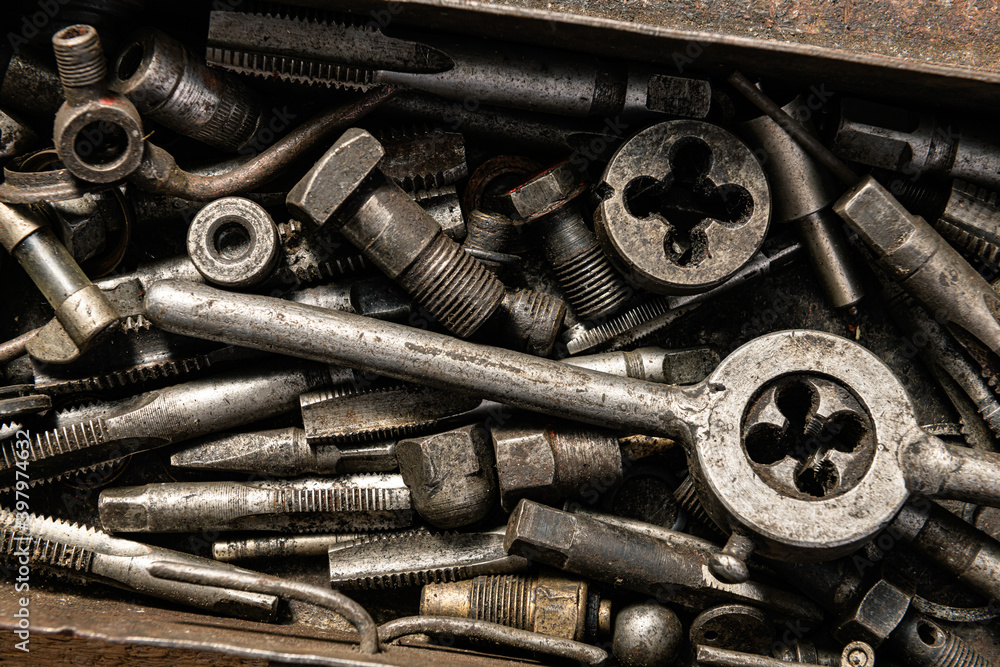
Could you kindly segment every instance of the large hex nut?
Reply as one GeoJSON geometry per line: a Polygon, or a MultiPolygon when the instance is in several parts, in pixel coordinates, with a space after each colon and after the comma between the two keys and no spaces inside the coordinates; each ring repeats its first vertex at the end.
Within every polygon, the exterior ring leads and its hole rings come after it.
{"type": "Polygon", "coordinates": [[[317,227],[322,226],[376,168],[385,153],[383,146],[374,136],[362,129],[352,128],[344,133],[287,195],[286,204],[292,215],[305,224],[317,227]]]}
{"type": "Polygon", "coordinates": [[[843,618],[834,630],[834,634],[840,641],[862,641],[876,648],[891,634],[902,621],[909,607],[912,595],[882,578],[865,595],[856,608],[843,618]]]}
{"type": "Polygon", "coordinates": [[[612,156],[598,188],[603,200],[594,217],[595,232],[606,252],[616,261],[620,269],[642,287],[662,294],[684,294],[704,291],[728,279],[749,261],[765,239],[770,220],[771,198],[765,174],[750,149],[731,133],[712,125],[696,121],[671,121],[651,126],[632,137],[612,156]]]}
{"type": "Polygon", "coordinates": [[[505,511],[511,511],[520,499],[529,497],[543,501],[556,499],[556,461],[554,448],[548,431],[529,426],[522,428],[516,427],[492,429],[492,438],[496,456],[501,505],[505,511]]]}

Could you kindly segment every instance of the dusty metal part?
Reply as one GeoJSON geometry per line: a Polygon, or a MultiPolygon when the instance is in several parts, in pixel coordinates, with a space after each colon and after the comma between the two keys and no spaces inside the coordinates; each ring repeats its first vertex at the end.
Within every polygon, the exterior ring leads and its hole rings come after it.
{"type": "Polygon", "coordinates": [[[970,181],[994,188],[1000,187],[1000,139],[991,128],[966,124],[960,126],[946,119],[937,120],[932,114],[888,106],[858,99],[846,98],[841,100],[839,125],[830,145],[838,155],[848,160],[914,175],[933,174],[970,181]],[[891,118],[891,125],[885,122],[891,118]]]}
{"type": "Polygon", "coordinates": [[[497,499],[497,486],[494,459],[487,430],[478,424],[427,436],[401,440],[394,446],[401,476],[411,492],[414,509],[429,523],[437,528],[448,529],[469,525],[483,518],[493,509],[497,499]]]}
{"type": "Polygon", "coordinates": [[[683,640],[683,628],[676,614],[665,606],[652,602],[631,605],[619,611],[615,618],[612,651],[615,657],[623,667],[654,667],[671,664],[678,658],[683,640]]]}
{"type": "MultiPolygon", "coordinates": [[[[332,545],[350,544],[370,535],[369,533],[332,533],[315,535],[282,535],[270,537],[257,537],[234,540],[218,540],[212,543],[212,555],[215,560],[226,562],[245,560],[297,557],[325,556],[332,545]]],[[[387,535],[396,535],[401,533],[389,531],[387,535]]],[[[410,533],[424,529],[414,529],[410,533]]]]}
{"type": "Polygon", "coordinates": [[[40,393],[36,393],[33,385],[8,385],[0,388],[0,423],[8,424],[18,420],[21,416],[47,412],[52,406],[52,401],[50,397],[40,393]]]}
{"type": "Polygon", "coordinates": [[[180,133],[222,150],[236,152],[253,143],[262,121],[261,106],[255,95],[245,84],[229,74],[207,66],[180,42],[159,30],[148,28],[134,33],[127,39],[112,68],[109,87],[129,99],[144,116],[180,133]]]}
{"type": "Polygon", "coordinates": [[[247,592],[270,596],[279,596],[304,601],[330,610],[348,619],[359,633],[359,649],[361,653],[371,654],[379,652],[379,637],[374,620],[362,606],[340,593],[319,586],[231,568],[220,568],[217,564],[211,567],[187,562],[175,562],[168,559],[161,559],[151,564],[149,568],[151,576],[165,580],[247,592]]]}
{"type": "Polygon", "coordinates": [[[924,308],[917,304],[895,283],[884,283],[884,299],[889,313],[896,325],[906,334],[909,344],[935,376],[946,375],[966,395],[996,438],[1000,436],[1000,399],[984,378],[979,365],[971,361],[940,321],[932,317],[924,308]]]}
{"type": "Polygon", "coordinates": [[[510,207],[503,196],[513,188],[524,183],[526,179],[542,171],[542,164],[528,157],[513,155],[500,155],[489,158],[477,167],[470,176],[463,193],[463,207],[468,215],[477,210],[496,212],[504,212],[510,207]]]}
{"type": "Polygon", "coordinates": [[[745,605],[723,605],[708,609],[699,614],[691,623],[688,634],[692,645],[702,645],[721,648],[759,655],[768,655],[771,651],[774,635],[774,627],[766,615],[756,608],[745,605]]]}
{"type": "Polygon", "coordinates": [[[261,621],[275,621],[277,614],[278,599],[272,595],[190,584],[172,583],[157,579],[151,573],[151,564],[162,559],[210,567],[225,571],[241,571],[234,567],[184,553],[119,538],[80,524],[0,508],[0,556],[9,561],[16,560],[67,575],[74,579],[94,580],[173,602],[207,610],[217,614],[236,616],[261,621]]]}
{"type": "Polygon", "coordinates": [[[500,275],[504,266],[516,260],[516,256],[507,252],[516,233],[514,224],[509,217],[496,213],[477,209],[469,212],[467,224],[467,234],[461,246],[490,269],[495,275],[500,275]]]}
{"type": "Polygon", "coordinates": [[[707,115],[711,104],[711,87],[708,81],[679,76],[667,69],[657,70],[637,64],[621,67],[583,56],[531,47],[495,43],[485,46],[480,41],[464,41],[458,38],[425,38],[417,42],[385,37],[380,30],[290,14],[213,11],[210,16],[207,55],[208,62],[234,71],[311,84],[364,88],[380,84],[412,88],[458,101],[473,99],[480,103],[571,116],[627,116],[651,112],[700,118],[707,115]]]}
{"type": "Polygon", "coordinates": [[[528,568],[528,560],[518,555],[508,555],[503,546],[504,528],[494,530],[458,533],[408,533],[382,536],[348,545],[336,545],[329,550],[331,584],[337,588],[360,589],[386,589],[462,580],[485,574],[502,574],[522,572],[528,568]]]}
{"type": "Polygon", "coordinates": [[[307,358],[322,359],[405,380],[449,388],[515,406],[621,430],[673,439],[688,451],[690,468],[706,509],[715,522],[754,539],[758,553],[782,560],[823,560],[850,553],[882,530],[911,494],[992,503],[1000,496],[1000,455],[951,446],[921,430],[904,386],[878,357],[858,344],[828,333],[806,330],[777,332],[755,338],[727,357],[706,380],[686,388],[612,376],[508,350],[477,345],[436,333],[252,295],[233,295],[201,285],[162,281],[146,292],[146,310],[152,321],[169,331],[307,358]],[[746,454],[743,427],[749,405],[781,378],[797,374],[835,379],[861,407],[860,423],[872,422],[877,445],[870,465],[850,493],[806,499],[786,495],[760,478],[746,454]],[[861,516],[854,509],[860,504],[870,510],[861,516]]]}
{"type": "Polygon", "coordinates": [[[989,606],[968,608],[964,607],[953,607],[939,604],[915,595],[910,603],[912,607],[929,617],[947,622],[962,623],[982,623],[1000,617],[1000,611],[989,606]]]}
{"type": "Polygon", "coordinates": [[[75,360],[87,349],[98,343],[118,325],[119,314],[100,289],[93,284],[37,212],[23,206],[0,204],[0,243],[14,256],[55,310],[56,318],[39,330],[26,344],[26,349],[31,356],[49,363],[68,363],[75,360]]]}
{"type": "Polygon", "coordinates": [[[114,532],[186,532],[251,530],[293,532],[327,532],[394,529],[411,525],[413,518],[411,494],[398,474],[354,474],[349,476],[239,482],[188,482],[149,484],[144,486],[108,488],[101,492],[99,503],[100,520],[105,529],[114,532]]]}
{"type": "Polygon", "coordinates": [[[461,133],[434,130],[427,128],[389,128],[376,135],[386,152],[379,165],[383,173],[407,191],[416,191],[443,188],[468,176],[464,139],[461,133]]]}
{"type": "Polygon", "coordinates": [[[611,630],[610,600],[601,600],[600,596],[588,591],[588,584],[584,581],[546,575],[484,575],[458,582],[426,584],[423,588],[420,599],[420,614],[428,616],[445,616],[483,620],[547,635],[580,641],[594,638],[597,634],[608,635],[611,630]]]}
{"type": "Polygon", "coordinates": [[[31,128],[23,123],[15,116],[0,108],[0,162],[5,162],[13,158],[24,154],[38,147],[39,137],[31,128]]]}
{"type": "Polygon", "coordinates": [[[940,317],[965,330],[995,352],[1000,350],[1000,298],[978,272],[925,221],[918,216],[911,215],[888,191],[870,176],[859,182],[836,202],[834,209],[861,237],[874,254],[880,266],[908,292],[940,317]]]}
{"type": "MultiPolygon", "coordinates": [[[[718,667],[785,667],[790,663],[785,660],[727,649],[701,645],[695,645],[694,658],[698,665],[718,667]]],[[[856,641],[847,645],[840,654],[839,660],[832,664],[842,667],[875,667],[875,655],[872,647],[864,642],[856,641]]],[[[815,664],[795,661],[805,667],[820,667],[815,664]]]]}
{"type": "Polygon", "coordinates": [[[68,169],[63,168],[40,171],[13,169],[9,165],[4,168],[4,179],[0,186],[0,202],[12,204],[31,204],[79,198],[85,193],[99,189],[102,185],[83,182],[75,178],[68,169]]]}
{"type": "Polygon", "coordinates": [[[842,640],[850,639],[864,641],[874,648],[878,648],[897,628],[907,613],[912,597],[912,592],[905,590],[882,577],[867,591],[859,602],[844,616],[837,621],[832,631],[834,636],[842,640]]]}
{"type": "Polygon", "coordinates": [[[27,343],[32,337],[38,333],[39,329],[33,329],[0,344],[0,363],[8,363],[21,356],[27,353],[26,347],[27,343]]]}
{"type": "Polygon", "coordinates": [[[630,138],[612,157],[597,188],[602,200],[594,216],[595,231],[604,249],[637,284],[656,293],[681,294],[703,291],[716,286],[735,274],[759,250],[769,227],[772,198],[765,174],[749,148],[733,135],[719,127],[695,121],[670,121],[649,127],[630,138]]]}
{"type": "Polygon", "coordinates": [[[396,469],[395,443],[391,441],[362,447],[342,450],[331,444],[310,444],[303,429],[294,426],[281,429],[215,436],[182,449],[171,456],[170,463],[174,467],[202,470],[221,470],[286,477],[308,474],[324,475],[349,472],[388,472],[396,469]]]}
{"type": "MultiPolygon", "coordinates": [[[[581,426],[568,422],[557,422],[536,418],[521,418],[512,423],[491,428],[491,437],[496,456],[501,505],[506,511],[511,511],[521,498],[527,498],[550,503],[594,489],[616,488],[622,481],[623,459],[629,461],[615,433],[581,426]]],[[[641,454],[649,455],[673,445],[670,440],[660,440],[641,454]]]]}
{"type": "Polygon", "coordinates": [[[285,362],[273,362],[255,366],[252,370],[241,370],[138,394],[125,400],[97,404],[52,430],[32,433],[29,441],[23,444],[9,440],[0,444],[3,460],[0,470],[0,487],[13,486],[17,461],[27,460],[33,468],[31,483],[39,483],[86,466],[114,461],[135,452],[238,426],[291,410],[301,392],[335,381],[346,381],[354,377],[350,370],[318,365],[290,365],[285,362]]]}
{"type": "Polygon", "coordinates": [[[462,214],[460,201],[455,185],[445,185],[440,187],[409,191],[408,194],[438,223],[445,235],[457,242],[461,242],[466,237],[466,223],[462,214]]]}
{"type": "Polygon", "coordinates": [[[445,390],[412,385],[376,386],[351,386],[317,390],[303,394],[299,399],[306,436],[309,442],[326,444],[349,442],[360,442],[402,437],[429,431],[448,419],[469,411],[480,405],[482,399],[445,390]]]}
{"type": "Polygon", "coordinates": [[[619,352],[612,352],[561,359],[562,363],[607,373],[614,375],[670,384],[693,384],[702,380],[718,366],[720,359],[718,351],[711,346],[671,349],[656,347],[646,347],[619,352]]]}
{"type": "Polygon", "coordinates": [[[992,663],[984,657],[972,646],[953,633],[946,630],[937,623],[918,614],[911,612],[904,618],[891,638],[894,651],[910,664],[934,667],[966,666],[971,667],[991,667],[992,663]]]}
{"type": "Polygon", "coordinates": [[[410,634],[444,635],[450,637],[487,641],[506,647],[510,647],[558,657],[590,665],[602,664],[608,657],[607,652],[597,647],[575,641],[522,630],[486,621],[436,616],[411,616],[396,619],[379,626],[379,638],[384,641],[391,641],[410,634]]]}
{"type": "Polygon", "coordinates": [[[935,503],[924,499],[904,506],[889,528],[890,533],[932,562],[938,567],[952,573],[963,583],[991,600],[1000,598],[1000,543],[989,535],[964,521],[935,503]]]}
{"type": "Polygon", "coordinates": [[[548,356],[554,348],[558,334],[563,325],[568,307],[562,299],[533,290],[525,289],[508,289],[498,311],[502,317],[500,328],[503,341],[511,348],[539,356],[548,356]]]}
{"type": "Polygon", "coordinates": [[[251,200],[238,197],[227,197],[213,201],[198,212],[187,229],[187,250],[196,268],[209,282],[231,288],[244,288],[261,283],[271,275],[279,257],[279,241],[277,227],[265,209],[251,200]]]}
{"type": "Polygon", "coordinates": [[[12,50],[4,66],[0,66],[0,105],[23,113],[26,118],[38,117],[43,118],[50,118],[54,116],[63,102],[63,91],[58,72],[39,54],[23,46],[12,50]]]}
{"type": "Polygon", "coordinates": [[[52,39],[65,100],[56,115],[53,139],[61,161],[73,175],[85,181],[96,183],[110,183],[127,177],[139,167],[144,151],[142,122],[138,112],[129,100],[111,92],[106,84],[107,65],[96,29],[87,25],[74,25],[57,32],[52,39]]]}
{"type": "Polygon", "coordinates": [[[311,146],[324,140],[331,133],[358,120],[391,96],[396,91],[385,88],[376,88],[361,95],[358,99],[314,116],[250,160],[222,174],[203,175],[181,169],[169,152],[147,141],[141,164],[128,180],[135,186],[161,194],[176,196],[195,201],[206,201],[253,191],[293,164],[311,146]]]}
{"type": "Polygon", "coordinates": [[[613,349],[623,349],[648,337],[672,323],[701,303],[706,302],[737,287],[766,276],[787,266],[803,254],[805,245],[786,236],[778,236],[765,242],[761,249],[735,274],[717,287],[697,294],[678,296],[655,296],[602,322],[590,327],[582,327],[567,338],[567,352],[572,355],[602,347],[613,349]]]}
{"type": "Polygon", "coordinates": [[[568,572],[697,608],[711,601],[729,601],[755,605],[797,618],[818,620],[824,613],[805,597],[764,584],[751,581],[735,584],[719,581],[710,573],[708,565],[712,550],[701,547],[696,537],[666,548],[662,540],[623,524],[614,525],[593,517],[561,511],[523,499],[512,513],[503,544],[509,553],[528,557],[536,562],[553,566],[568,572]]]}
{"type": "Polygon", "coordinates": [[[342,235],[362,251],[366,258],[394,280],[447,329],[460,336],[469,336],[481,327],[498,308],[504,293],[503,285],[479,263],[463,251],[459,245],[444,234],[436,221],[411,199],[376,166],[385,154],[381,144],[367,131],[351,129],[344,134],[289,193],[287,203],[296,218],[320,227],[332,220],[342,235]]]}
{"type": "MultiPolygon", "coordinates": [[[[125,238],[118,245],[127,246],[129,236],[128,229],[132,221],[132,215],[124,198],[118,190],[113,189],[85,194],[81,198],[50,202],[45,208],[66,248],[75,259],[81,263],[92,258],[111,244],[115,235],[125,238]]],[[[89,273],[92,275],[103,275],[116,267],[124,253],[124,247],[113,257],[100,264],[109,264],[89,273]]]]}
{"type": "MultiPolygon", "coordinates": [[[[762,115],[741,125],[742,134],[751,144],[769,176],[773,202],[773,221],[779,223],[793,223],[802,238],[829,302],[835,308],[853,308],[863,298],[864,292],[846,240],[830,207],[841,191],[833,177],[769,116],[762,115]]],[[[806,106],[806,100],[800,95],[782,108],[800,121],[814,133],[816,128],[808,121],[813,112],[806,106]]]]}
{"type": "Polygon", "coordinates": [[[595,319],[609,316],[624,305],[634,294],[601,251],[596,237],[587,227],[581,215],[577,198],[583,191],[584,187],[581,179],[569,162],[562,162],[534,176],[504,195],[505,200],[521,223],[536,219],[542,227],[543,245],[546,256],[565,292],[567,300],[580,319],[595,319]]]}
{"type": "Polygon", "coordinates": [[[412,299],[390,280],[380,276],[374,276],[370,278],[362,278],[338,285],[334,283],[301,289],[286,293],[286,297],[295,302],[356,313],[363,316],[399,322],[407,321],[413,310],[414,305],[412,299]]]}

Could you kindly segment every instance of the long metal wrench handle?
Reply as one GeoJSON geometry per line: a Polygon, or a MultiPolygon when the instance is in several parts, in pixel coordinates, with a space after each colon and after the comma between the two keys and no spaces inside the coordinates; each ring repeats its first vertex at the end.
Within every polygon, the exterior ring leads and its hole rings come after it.
{"type": "Polygon", "coordinates": [[[145,309],[150,319],[166,331],[314,360],[340,363],[350,367],[428,385],[461,390],[510,405],[636,433],[660,435],[691,443],[690,430],[685,415],[697,411],[697,393],[681,388],[597,372],[522,353],[477,344],[420,329],[268,297],[227,292],[196,283],[163,281],[153,284],[146,294],[145,309]]]}

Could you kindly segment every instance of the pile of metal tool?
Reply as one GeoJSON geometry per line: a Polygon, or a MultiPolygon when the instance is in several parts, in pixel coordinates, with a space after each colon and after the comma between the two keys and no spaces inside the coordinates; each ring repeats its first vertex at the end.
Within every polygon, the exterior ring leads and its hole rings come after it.
{"type": "Polygon", "coordinates": [[[138,3],[107,3],[19,38],[0,74],[0,243],[4,245],[0,406],[0,550],[8,589],[27,560],[35,587],[88,592],[320,632],[337,628],[357,660],[377,661],[399,639],[444,657],[455,648],[515,658],[653,667],[659,665],[986,665],[1000,653],[1000,514],[1000,297],[991,286],[1000,256],[1000,144],[975,123],[733,73],[684,73],[533,47],[403,29],[389,9],[351,17],[302,8],[215,2],[172,32],[153,25],[138,3]],[[306,613],[310,603],[337,614],[306,613]]]}

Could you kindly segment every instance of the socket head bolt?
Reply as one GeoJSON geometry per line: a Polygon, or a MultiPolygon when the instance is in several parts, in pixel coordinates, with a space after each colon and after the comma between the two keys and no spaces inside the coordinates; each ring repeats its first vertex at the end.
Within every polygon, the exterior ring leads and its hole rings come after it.
{"type": "Polygon", "coordinates": [[[769,655],[774,639],[774,628],[766,615],[756,608],[747,605],[733,604],[713,607],[702,612],[692,621],[689,631],[690,644],[721,648],[759,655],[769,655]]]}
{"type": "Polygon", "coordinates": [[[615,618],[612,646],[612,652],[623,667],[663,667],[673,664],[679,655],[684,636],[683,627],[677,615],[667,607],[654,603],[633,604],[619,611],[615,618]]]}
{"type": "Polygon", "coordinates": [[[109,90],[106,81],[107,66],[97,31],[90,25],[72,25],[53,34],[52,41],[65,99],[55,118],[53,140],[61,161],[74,176],[91,183],[110,183],[125,178],[139,166],[144,152],[143,128],[139,114],[131,102],[109,90]]]}
{"type": "Polygon", "coordinates": [[[686,294],[704,291],[725,281],[747,263],[761,246],[768,230],[772,200],[765,174],[751,150],[732,134],[718,127],[697,121],[670,121],[651,126],[629,139],[609,161],[597,190],[603,199],[594,216],[595,231],[605,251],[638,285],[660,294],[686,294]]]}
{"type": "Polygon", "coordinates": [[[263,207],[253,201],[238,197],[226,197],[212,202],[201,209],[190,224],[187,236],[187,250],[194,265],[207,281],[224,287],[243,288],[259,284],[271,275],[279,258],[280,245],[277,226],[263,207]]]}
{"type": "Polygon", "coordinates": [[[497,489],[492,452],[486,431],[482,426],[473,425],[425,437],[399,441],[396,446],[396,455],[403,480],[411,492],[414,508],[427,522],[439,528],[448,529],[469,525],[483,518],[496,505],[497,489]]]}

